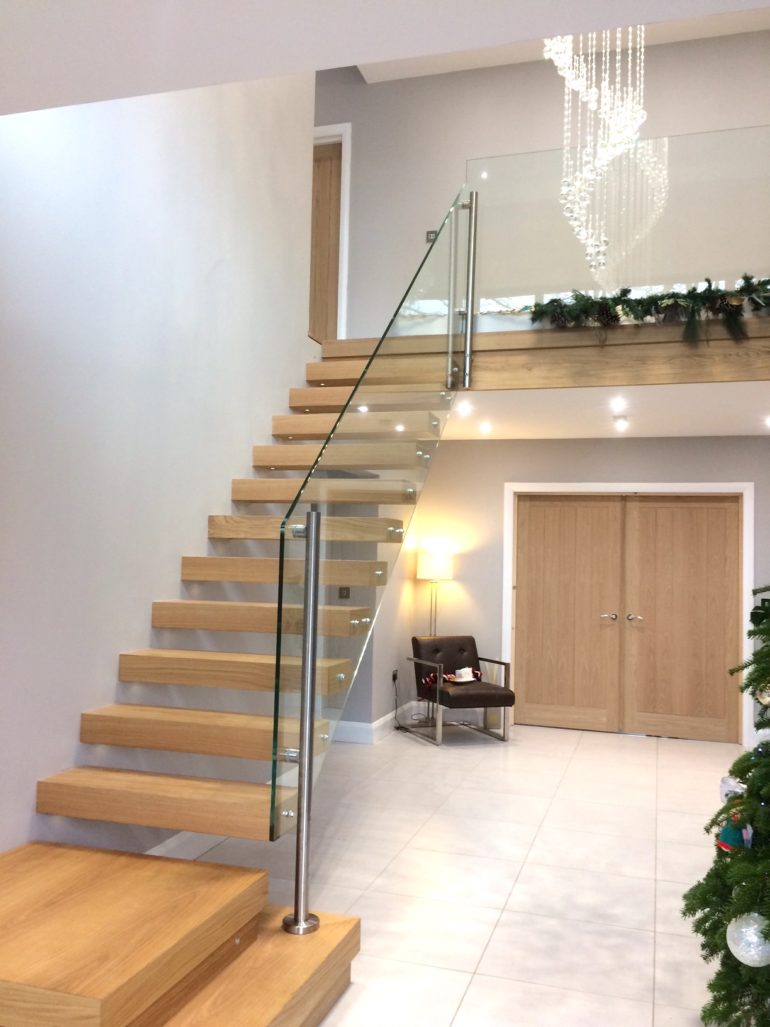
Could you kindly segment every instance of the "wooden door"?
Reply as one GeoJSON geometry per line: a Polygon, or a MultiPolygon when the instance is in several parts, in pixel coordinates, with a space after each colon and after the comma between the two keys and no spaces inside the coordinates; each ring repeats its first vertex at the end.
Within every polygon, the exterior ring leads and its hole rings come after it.
{"type": "Polygon", "coordinates": [[[311,269],[309,319],[309,335],[320,342],[337,339],[341,182],[341,143],[317,144],[314,148],[313,170],[311,241],[311,269]]]}
{"type": "Polygon", "coordinates": [[[618,574],[622,549],[622,497],[609,496],[519,496],[517,504],[517,522],[514,672],[517,723],[613,731],[619,728],[620,622],[620,580],[618,574]]]}
{"type": "Polygon", "coordinates": [[[726,672],[741,661],[740,634],[740,499],[736,496],[630,496],[626,503],[625,598],[624,619],[624,731],[726,742],[739,740],[738,682],[726,672]]]}
{"type": "Polygon", "coordinates": [[[741,660],[740,625],[741,509],[739,496],[542,496],[519,496],[517,513],[514,669],[517,721],[521,723],[725,741],[738,741],[740,701],[737,681],[727,672],[741,660]]]}

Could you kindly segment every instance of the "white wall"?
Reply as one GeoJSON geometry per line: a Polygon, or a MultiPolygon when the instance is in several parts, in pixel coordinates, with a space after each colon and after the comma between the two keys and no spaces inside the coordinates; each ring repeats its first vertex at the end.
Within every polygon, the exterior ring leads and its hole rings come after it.
{"type": "MultiPolygon", "coordinates": [[[[561,148],[562,85],[551,64],[538,62],[378,84],[366,85],[355,68],[318,74],[316,124],[352,122],[352,176],[348,336],[380,335],[425,251],[425,231],[437,225],[464,180],[467,160],[479,157],[561,148]]],[[[647,136],[676,135],[766,124],[770,107],[770,33],[764,32],[652,47],[647,50],[646,78],[647,136]]]]}
{"type": "MultiPolygon", "coordinates": [[[[440,445],[409,533],[414,540],[441,535],[455,541],[460,551],[455,561],[455,581],[440,586],[438,632],[475,634],[481,651],[490,656],[501,651],[503,560],[503,485],[510,481],[547,482],[631,481],[674,482],[755,481],[755,568],[753,586],[770,582],[770,439],[763,437],[447,442],[440,445]]],[[[424,632],[428,619],[428,585],[412,585],[416,601],[411,632],[377,638],[372,715],[375,720],[392,709],[392,694],[385,670],[409,653],[409,634],[424,632]],[[382,672],[375,670],[379,660],[382,672]]],[[[386,601],[385,624],[388,606],[399,601],[389,595],[386,601]]]]}
{"type": "Polygon", "coordinates": [[[302,382],[302,365],[316,350],[306,339],[313,88],[310,75],[0,118],[0,193],[4,207],[0,237],[0,672],[3,742],[0,752],[0,849],[34,836],[80,837],[70,824],[55,826],[33,814],[35,779],[74,764],[80,710],[115,701],[118,651],[150,644],[150,601],[179,596],[179,556],[206,552],[206,515],[229,510],[229,478],[249,473],[251,443],[269,440],[269,415],[284,406],[287,386],[302,382]]]}

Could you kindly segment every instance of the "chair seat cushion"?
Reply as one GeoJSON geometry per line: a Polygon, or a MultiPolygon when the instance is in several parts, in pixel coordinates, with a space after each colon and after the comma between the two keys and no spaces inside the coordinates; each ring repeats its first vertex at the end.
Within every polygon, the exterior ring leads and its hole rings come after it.
{"type": "Polygon", "coordinates": [[[437,701],[435,685],[419,685],[418,690],[419,698],[434,702],[438,701],[442,706],[453,709],[490,708],[495,707],[512,707],[514,703],[514,692],[502,686],[482,681],[476,681],[471,683],[454,684],[446,682],[441,685],[437,701]]]}

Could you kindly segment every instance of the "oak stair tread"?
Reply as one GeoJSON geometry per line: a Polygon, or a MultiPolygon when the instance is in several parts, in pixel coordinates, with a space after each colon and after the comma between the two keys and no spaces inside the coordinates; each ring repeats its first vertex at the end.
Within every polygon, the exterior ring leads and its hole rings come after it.
{"type": "Polygon", "coordinates": [[[272,435],[276,438],[305,440],[316,439],[323,440],[334,430],[334,439],[366,440],[371,439],[421,439],[437,438],[440,422],[430,411],[422,410],[408,412],[400,411],[380,411],[370,410],[363,413],[354,407],[348,409],[338,423],[338,415],[333,413],[288,414],[274,415],[272,419],[272,435]]]}
{"type": "MultiPolygon", "coordinates": [[[[275,683],[275,654],[263,654],[163,648],[148,648],[121,653],[119,660],[119,678],[121,682],[215,688],[230,688],[240,690],[273,691],[275,683]]],[[[320,694],[331,694],[348,686],[352,670],[350,660],[334,657],[318,657],[316,661],[316,686],[320,694]]],[[[290,690],[298,691],[301,681],[301,658],[296,656],[281,656],[281,687],[290,690]]]]}
{"type": "MultiPolygon", "coordinates": [[[[185,600],[161,600],[152,604],[152,627],[189,630],[272,633],[276,630],[277,603],[255,602],[185,600]]],[[[318,606],[318,631],[322,636],[347,637],[367,632],[372,614],[367,607],[318,606]]],[[[283,604],[281,630],[289,634],[303,633],[304,607],[300,604],[283,604]]]]}
{"type": "MultiPolygon", "coordinates": [[[[358,388],[352,406],[367,405],[370,411],[440,410],[451,406],[452,394],[446,390],[427,389],[421,386],[415,388],[383,385],[375,386],[364,384],[358,388]]],[[[339,413],[348,401],[352,390],[350,386],[308,386],[300,388],[291,388],[289,394],[289,408],[297,412],[306,413],[339,413]]]]}
{"type": "MultiPolygon", "coordinates": [[[[81,743],[190,753],[267,761],[272,760],[274,733],[274,717],[221,711],[131,704],[114,704],[84,712],[81,717],[81,743]]],[[[278,725],[278,749],[299,747],[299,721],[294,718],[280,718],[278,725]]],[[[314,752],[325,750],[329,727],[328,721],[315,721],[314,752]]]]}
{"type": "MultiPolygon", "coordinates": [[[[418,443],[404,442],[376,443],[353,443],[341,442],[327,447],[319,464],[319,469],[328,470],[364,469],[369,470],[401,470],[406,473],[411,468],[427,466],[436,442],[418,443]]],[[[255,468],[278,470],[309,470],[315,463],[320,451],[317,445],[300,443],[282,444],[253,446],[252,463],[255,468]]]]}
{"type": "Polygon", "coordinates": [[[284,503],[289,504],[296,498],[303,483],[302,502],[313,502],[384,505],[414,505],[418,490],[415,482],[382,479],[322,478],[314,477],[308,481],[304,478],[250,478],[233,480],[231,497],[234,502],[284,503]]]}
{"type": "MultiPolygon", "coordinates": [[[[366,380],[369,385],[389,384],[394,385],[432,387],[446,377],[447,365],[446,346],[444,341],[444,351],[432,353],[415,353],[407,346],[394,347],[394,354],[379,354],[369,367],[366,380]],[[404,351],[396,353],[396,349],[404,351]]],[[[367,364],[366,359],[338,359],[306,364],[306,382],[317,387],[352,385],[357,383],[367,364]]]]}
{"type": "MultiPolygon", "coordinates": [[[[269,840],[271,789],[269,785],[209,778],[189,777],[97,767],[78,767],[61,772],[38,782],[37,795],[37,812],[76,818],[147,826],[264,841],[269,840]]],[[[277,812],[295,811],[296,795],[293,789],[279,787],[276,791],[277,812]]]]}
{"type": "Polygon", "coordinates": [[[23,1027],[61,1027],[66,1023],[82,1027],[125,1027],[253,920],[266,908],[267,876],[264,871],[181,860],[36,842],[0,854],[0,1023],[23,1027]]]}
{"type": "MultiPolygon", "coordinates": [[[[234,557],[202,557],[183,557],[181,575],[182,581],[221,581],[264,584],[278,584],[280,564],[278,558],[234,557]]],[[[379,586],[385,584],[387,579],[387,563],[383,561],[321,560],[319,564],[320,584],[379,586]]],[[[287,558],[284,562],[284,584],[300,584],[304,583],[305,560],[287,558]]]]}
{"type": "Polygon", "coordinates": [[[360,949],[360,921],[355,917],[321,913],[319,930],[297,939],[282,930],[283,917],[292,911],[288,908],[268,907],[259,919],[257,937],[243,952],[206,985],[175,1015],[163,1021],[166,1027],[317,1027],[349,984],[351,962],[360,949]]]}
{"type": "MultiPolygon", "coordinates": [[[[324,541],[400,542],[403,534],[403,521],[391,518],[355,516],[343,517],[325,516],[321,519],[320,538],[324,541]]],[[[211,515],[208,520],[208,538],[226,540],[238,539],[278,541],[281,536],[281,526],[285,518],[263,515],[211,515]]],[[[295,525],[305,531],[305,515],[297,513],[286,527],[286,536],[291,539],[295,525]]]]}

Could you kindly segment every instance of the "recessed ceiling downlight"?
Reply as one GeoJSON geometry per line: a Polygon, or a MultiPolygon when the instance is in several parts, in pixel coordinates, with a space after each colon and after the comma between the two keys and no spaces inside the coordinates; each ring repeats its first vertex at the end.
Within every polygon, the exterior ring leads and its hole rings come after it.
{"type": "Polygon", "coordinates": [[[618,395],[611,399],[609,405],[612,413],[618,415],[623,413],[627,410],[628,404],[627,400],[622,396],[618,395]]]}
{"type": "Polygon", "coordinates": [[[616,431],[621,432],[621,433],[627,431],[630,425],[629,419],[625,416],[613,416],[613,425],[616,431]]]}

